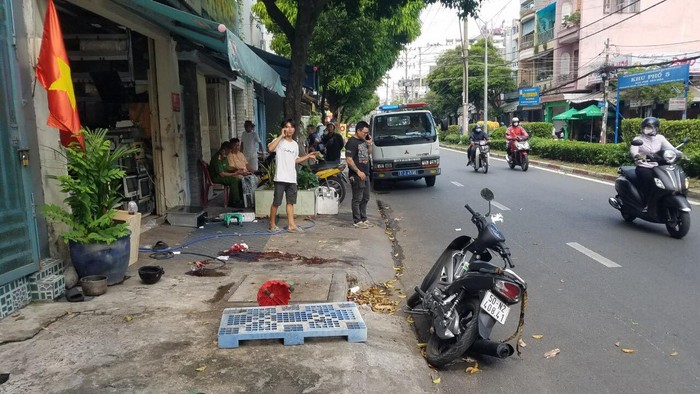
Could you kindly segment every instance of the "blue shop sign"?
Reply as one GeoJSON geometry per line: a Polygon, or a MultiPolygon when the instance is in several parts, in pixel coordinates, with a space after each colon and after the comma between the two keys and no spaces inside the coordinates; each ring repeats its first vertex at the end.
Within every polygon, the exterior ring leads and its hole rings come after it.
{"type": "Polygon", "coordinates": [[[632,74],[624,76],[620,76],[618,80],[618,85],[619,89],[623,89],[640,87],[675,82],[684,82],[688,80],[689,76],[689,67],[688,63],[683,65],[655,70],[632,74]]]}
{"type": "Polygon", "coordinates": [[[527,88],[519,88],[519,106],[535,106],[540,105],[540,87],[529,87],[527,88]]]}

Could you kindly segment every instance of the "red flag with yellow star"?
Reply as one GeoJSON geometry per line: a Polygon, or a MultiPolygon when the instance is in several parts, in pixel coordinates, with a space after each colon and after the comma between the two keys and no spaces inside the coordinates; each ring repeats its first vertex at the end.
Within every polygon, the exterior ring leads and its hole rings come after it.
{"type": "Polygon", "coordinates": [[[45,18],[42,42],[36,70],[38,81],[47,89],[49,113],[47,124],[60,130],[61,143],[67,147],[72,142],[78,142],[84,148],[83,136],[79,133],[81,128],[71,76],[71,71],[55,6],[53,0],[49,0],[45,18]]]}

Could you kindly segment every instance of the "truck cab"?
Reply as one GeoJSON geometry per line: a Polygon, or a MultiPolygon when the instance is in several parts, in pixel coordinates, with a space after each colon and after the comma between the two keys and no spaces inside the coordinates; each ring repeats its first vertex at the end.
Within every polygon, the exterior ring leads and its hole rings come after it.
{"type": "Polygon", "coordinates": [[[436,176],[441,174],[438,136],[435,122],[430,111],[425,109],[426,103],[410,103],[402,105],[388,105],[380,106],[370,121],[370,132],[373,142],[371,168],[373,182],[404,180],[416,180],[424,178],[428,187],[435,186],[436,176]]]}

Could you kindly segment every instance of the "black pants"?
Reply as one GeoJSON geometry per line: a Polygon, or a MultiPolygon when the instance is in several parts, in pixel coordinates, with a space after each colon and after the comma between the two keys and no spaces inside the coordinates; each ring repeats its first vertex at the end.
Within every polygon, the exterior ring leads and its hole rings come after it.
{"type": "Polygon", "coordinates": [[[468,149],[468,160],[470,161],[474,161],[474,157],[476,146],[474,145],[470,145],[468,149]]]}
{"type": "Polygon", "coordinates": [[[649,197],[654,183],[654,179],[653,170],[654,169],[640,166],[635,167],[635,171],[637,178],[637,183],[636,185],[638,190],[641,194],[642,201],[645,205],[649,197]]]}
{"type": "Polygon", "coordinates": [[[364,181],[355,175],[351,175],[349,180],[352,188],[352,201],[351,206],[352,208],[353,222],[356,223],[367,220],[366,208],[370,197],[370,181],[369,176],[366,176],[364,181]]]}

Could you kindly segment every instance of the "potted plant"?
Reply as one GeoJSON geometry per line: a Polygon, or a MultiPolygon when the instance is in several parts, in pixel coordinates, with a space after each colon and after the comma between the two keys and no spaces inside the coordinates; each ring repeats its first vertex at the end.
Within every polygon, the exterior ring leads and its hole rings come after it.
{"type": "Polygon", "coordinates": [[[119,186],[126,172],[119,167],[120,159],[137,152],[137,148],[123,145],[110,150],[111,143],[106,137],[107,131],[103,129],[90,130],[84,127],[81,131],[84,138],[84,151],[76,142],[65,149],[68,173],[57,177],[62,191],[68,195],[63,201],[69,209],[52,204],[45,205],[43,211],[46,217],[51,221],[64,223],[69,229],[60,235],[69,245],[71,259],[79,277],[95,275],[107,275],[109,285],[122,282],[128,267],[130,247],[130,234],[127,223],[116,223],[113,218],[118,211],[114,208],[122,202],[119,186]]]}

